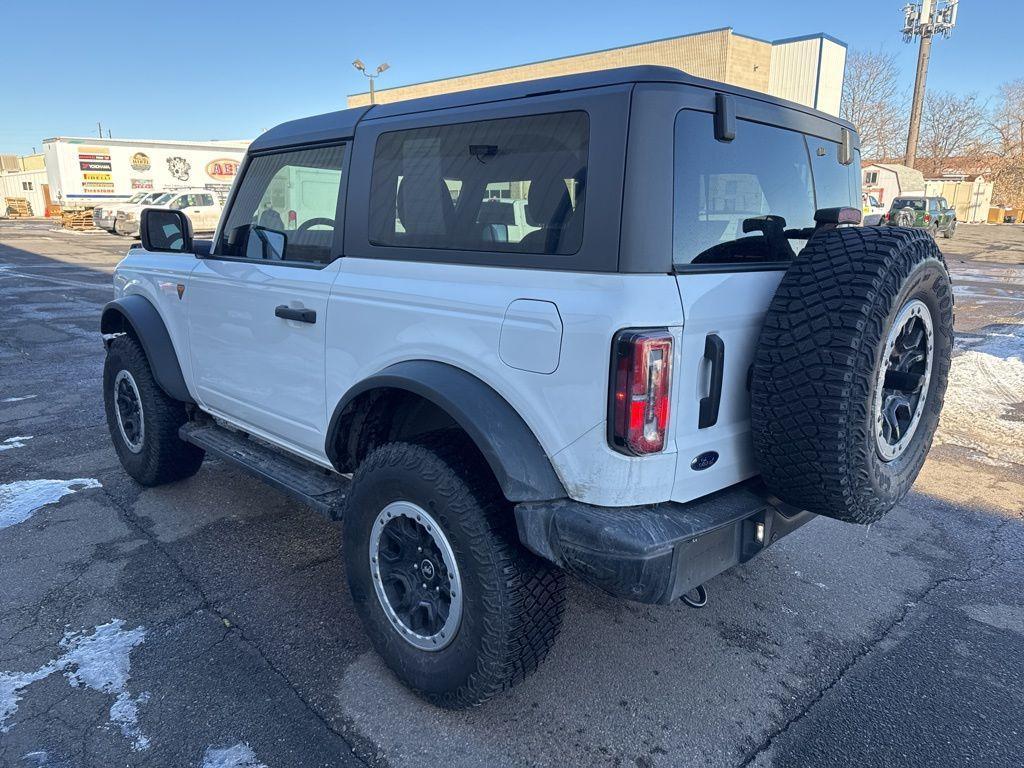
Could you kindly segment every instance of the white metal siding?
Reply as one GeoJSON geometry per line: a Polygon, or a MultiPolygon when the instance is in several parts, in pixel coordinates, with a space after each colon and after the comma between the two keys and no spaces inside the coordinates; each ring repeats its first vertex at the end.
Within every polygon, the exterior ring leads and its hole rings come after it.
{"type": "Polygon", "coordinates": [[[42,191],[42,186],[47,183],[47,175],[45,170],[35,170],[31,171],[21,171],[13,173],[0,173],[0,217],[6,216],[6,197],[26,198],[30,203],[33,215],[39,217],[45,215],[45,203],[42,191]],[[24,190],[23,185],[29,182],[32,186],[32,190],[24,190]]]}
{"type": "Polygon", "coordinates": [[[786,43],[777,44],[772,48],[770,84],[770,94],[810,106],[814,106],[817,81],[818,60],[822,42],[820,37],[786,43]]]}
{"type": "Polygon", "coordinates": [[[817,102],[814,106],[818,109],[833,115],[839,115],[845,69],[847,51],[845,47],[827,39],[822,39],[822,53],[820,62],[819,79],[817,102]]]}

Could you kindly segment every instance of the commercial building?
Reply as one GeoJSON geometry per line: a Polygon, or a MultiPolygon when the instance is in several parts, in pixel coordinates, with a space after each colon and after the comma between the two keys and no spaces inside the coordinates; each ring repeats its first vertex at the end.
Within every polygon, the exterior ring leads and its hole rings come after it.
{"type": "MultiPolygon", "coordinates": [[[[581,72],[636,65],[660,65],[678,68],[692,75],[727,83],[784,98],[833,114],[839,113],[847,51],[846,44],[828,35],[816,34],[770,41],[739,34],[727,27],[603,50],[409,85],[378,89],[374,98],[379,104],[451,92],[581,72]]],[[[369,91],[348,96],[348,107],[362,106],[370,103],[369,91]]]]}

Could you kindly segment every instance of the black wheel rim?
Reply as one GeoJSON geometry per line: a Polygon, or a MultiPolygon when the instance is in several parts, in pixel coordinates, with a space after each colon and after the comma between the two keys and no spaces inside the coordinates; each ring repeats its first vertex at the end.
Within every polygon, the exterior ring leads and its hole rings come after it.
{"type": "Polygon", "coordinates": [[[905,452],[918,426],[926,403],[932,367],[933,351],[933,328],[930,310],[922,301],[915,299],[906,303],[897,316],[886,339],[876,388],[874,414],[876,441],[879,454],[884,461],[894,460],[905,452]]]}
{"type": "Polygon", "coordinates": [[[141,397],[136,383],[131,373],[126,370],[122,370],[116,375],[113,388],[114,406],[119,431],[126,446],[132,453],[140,453],[143,447],[145,435],[145,429],[141,397]]]}
{"type": "Polygon", "coordinates": [[[370,566],[378,599],[390,623],[406,641],[423,650],[440,650],[451,642],[461,621],[462,601],[462,586],[453,550],[444,533],[434,519],[422,508],[410,502],[398,501],[388,505],[378,515],[372,528],[370,546],[370,566]]]}

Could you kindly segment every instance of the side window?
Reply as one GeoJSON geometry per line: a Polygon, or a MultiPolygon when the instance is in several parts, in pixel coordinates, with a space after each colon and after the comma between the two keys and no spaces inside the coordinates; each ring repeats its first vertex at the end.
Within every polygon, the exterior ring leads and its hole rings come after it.
{"type": "Polygon", "coordinates": [[[188,199],[188,195],[180,195],[172,200],[169,205],[171,209],[179,210],[185,208],[189,206],[188,199]]]}
{"type": "Polygon", "coordinates": [[[198,205],[207,207],[215,205],[214,201],[213,196],[209,194],[203,194],[198,196],[198,205]]]}
{"type": "Polygon", "coordinates": [[[304,262],[327,263],[331,260],[331,248],[334,237],[335,219],[341,183],[344,145],[302,149],[253,157],[250,161],[224,225],[222,238],[217,246],[217,254],[245,258],[304,262]]]}
{"type": "Polygon", "coordinates": [[[584,204],[589,141],[589,121],[586,112],[569,112],[413,129],[382,134],[376,144],[370,194],[370,240],[373,245],[540,254],[574,254],[582,243],[584,204]]]}
{"type": "Polygon", "coordinates": [[[813,226],[814,192],[811,170],[804,138],[800,133],[741,120],[737,121],[736,139],[728,143],[715,140],[712,114],[685,110],[676,117],[673,251],[675,264],[763,262],[786,261],[794,256],[793,245],[784,230],[813,226]]]}

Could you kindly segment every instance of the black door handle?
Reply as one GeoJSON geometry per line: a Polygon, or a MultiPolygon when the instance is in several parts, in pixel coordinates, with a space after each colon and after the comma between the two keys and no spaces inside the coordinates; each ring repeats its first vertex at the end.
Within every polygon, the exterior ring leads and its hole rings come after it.
{"type": "Polygon", "coordinates": [[[312,309],[302,308],[293,308],[286,305],[280,305],[275,308],[275,314],[278,318],[312,324],[316,324],[316,311],[312,309]]]}
{"type": "Polygon", "coordinates": [[[716,424],[718,419],[723,381],[725,344],[717,334],[709,334],[706,338],[705,345],[704,358],[710,361],[710,382],[709,395],[700,399],[698,427],[702,429],[716,424]]]}

